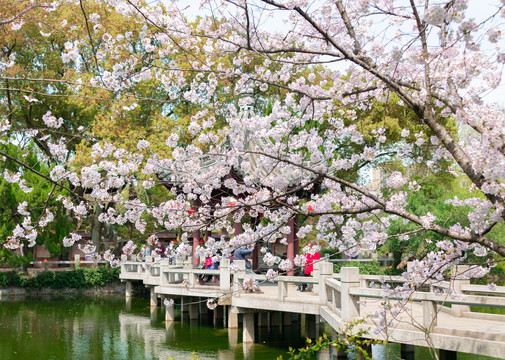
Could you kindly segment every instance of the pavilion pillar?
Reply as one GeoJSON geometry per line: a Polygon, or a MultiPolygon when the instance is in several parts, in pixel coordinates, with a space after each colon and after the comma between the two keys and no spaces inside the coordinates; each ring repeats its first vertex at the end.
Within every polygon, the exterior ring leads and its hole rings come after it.
{"type": "MultiPolygon", "coordinates": [[[[299,253],[299,240],[296,235],[298,228],[298,215],[296,215],[288,221],[288,225],[291,231],[287,236],[287,259],[290,260],[292,265],[294,264],[294,260],[295,256],[299,253]]],[[[292,270],[288,272],[288,276],[294,276],[294,271],[292,270]]]]}
{"type": "Polygon", "coordinates": [[[235,229],[234,234],[235,236],[240,235],[242,232],[242,227],[241,222],[235,222],[234,231],[235,229]]]}
{"type": "MultiPolygon", "coordinates": [[[[259,261],[260,245],[259,241],[256,241],[254,245],[253,253],[251,255],[252,266],[252,270],[257,270],[259,266],[259,261]]],[[[256,227],[259,222],[260,218],[256,216],[253,221],[253,228],[256,229],[256,227]]]]}
{"type": "Polygon", "coordinates": [[[200,231],[198,230],[193,233],[193,267],[198,267],[200,261],[196,254],[196,250],[197,248],[200,244],[200,231]]]}

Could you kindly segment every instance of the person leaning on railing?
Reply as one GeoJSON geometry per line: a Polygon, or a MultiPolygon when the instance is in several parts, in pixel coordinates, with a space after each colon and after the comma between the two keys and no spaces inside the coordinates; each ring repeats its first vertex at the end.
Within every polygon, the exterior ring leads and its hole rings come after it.
{"type": "MultiPolygon", "coordinates": [[[[313,269],[313,262],[320,259],[319,247],[316,243],[311,241],[307,245],[304,249],[304,255],[306,258],[305,268],[303,272],[302,271],[302,276],[311,276],[313,269]]],[[[302,283],[299,291],[303,292],[307,291],[308,283],[302,283]]]]}

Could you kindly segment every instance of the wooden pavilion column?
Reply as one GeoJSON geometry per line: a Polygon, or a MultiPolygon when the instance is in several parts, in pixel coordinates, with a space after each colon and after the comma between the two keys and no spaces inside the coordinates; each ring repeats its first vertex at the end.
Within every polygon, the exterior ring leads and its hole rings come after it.
{"type": "MultiPolygon", "coordinates": [[[[200,244],[200,239],[201,237],[200,230],[196,230],[193,234],[193,243],[192,247],[193,259],[193,268],[197,268],[199,264],[199,259],[196,255],[196,250],[197,248],[200,244]]],[[[199,207],[201,203],[199,199],[196,199],[191,210],[188,214],[188,215],[192,216],[193,212],[197,212],[199,207]]]]}
{"type": "MultiPolygon", "coordinates": [[[[258,269],[259,265],[260,244],[258,240],[254,245],[253,253],[251,254],[252,270],[254,271],[258,269]]],[[[255,218],[253,218],[253,229],[257,230],[256,229],[257,225],[260,221],[260,217],[259,216],[255,218]]]]}
{"type": "MultiPolygon", "coordinates": [[[[299,252],[299,240],[296,235],[298,231],[298,215],[296,215],[288,221],[288,225],[291,231],[287,236],[287,257],[294,265],[294,258],[299,252]]],[[[288,272],[288,276],[294,276],[294,271],[292,270],[288,272]]]]}
{"type": "Polygon", "coordinates": [[[199,246],[200,242],[200,231],[198,230],[193,233],[193,267],[198,267],[199,261],[199,259],[196,254],[196,248],[199,246]]]}
{"type": "Polygon", "coordinates": [[[242,232],[242,227],[241,222],[236,222],[234,226],[234,235],[236,236],[241,234],[242,232]]]}

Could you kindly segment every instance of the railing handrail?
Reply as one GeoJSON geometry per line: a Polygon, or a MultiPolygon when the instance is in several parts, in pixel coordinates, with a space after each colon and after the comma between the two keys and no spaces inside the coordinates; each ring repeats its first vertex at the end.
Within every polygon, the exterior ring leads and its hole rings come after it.
{"type": "MultiPolygon", "coordinates": [[[[435,288],[448,289],[452,286],[449,281],[433,281],[426,283],[426,287],[430,287],[430,291],[416,291],[409,295],[409,299],[413,301],[427,301],[442,304],[487,306],[500,307],[505,307],[505,286],[498,286],[494,291],[485,285],[478,285],[462,284],[458,289],[458,297],[452,297],[446,293],[438,294],[431,291],[435,288]],[[473,295],[468,293],[478,293],[487,295],[473,295]]],[[[126,261],[122,267],[126,273],[142,274],[145,278],[153,276],[150,272],[137,268],[143,264],[151,264],[151,268],[160,268],[160,273],[191,276],[202,275],[219,276],[223,274],[222,269],[215,270],[186,268],[181,265],[171,265],[160,263],[148,263],[132,261],[126,261]],[[129,269],[129,265],[135,267],[129,269]]],[[[349,295],[354,297],[375,298],[384,298],[383,289],[364,287],[362,282],[375,281],[395,282],[401,283],[407,280],[400,276],[359,275],[359,281],[362,286],[356,286],[349,290],[349,295]]],[[[318,277],[292,276],[282,275],[274,278],[272,282],[285,285],[289,283],[298,283],[317,284],[321,281],[318,277]]],[[[265,275],[249,273],[243,271],[233,272],[226,268],[226,274],[230,274],[236,279],[242,281],[246,278],[252,278],[258,281],[264,282],[268,281],[265,275]]],[[[342,291],[341,275],[333,273],[329,278],[324,279],[324,285],[338,293],[342,291]]],[[[391,300],[401,300],[402,296],[392,296],[391,300]]],[[[229,286],[231,291],[234,285],[230,281],[229,286]]],[[[82,261],[79,263],[95,263],[91,261],[82,261]]],[[[192,284],[198,287],[198,282],[192,284]]]]}

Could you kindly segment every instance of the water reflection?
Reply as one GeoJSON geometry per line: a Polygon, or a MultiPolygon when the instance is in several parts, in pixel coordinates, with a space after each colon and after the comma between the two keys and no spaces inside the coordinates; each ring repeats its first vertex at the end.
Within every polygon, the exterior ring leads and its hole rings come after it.
{"type": "MultiPolygon", "coordinates": [[[[0,300],[0,359],[168,359],[173,358],[179,360],[191,359],[194,351],[201,360],[214,359],[220,360],[243,359],[275,359],[280,355],[286,355],[288,346],[299,347],[304,345],[303,335],[309,332],[315,334],[319,332],[317,319],[310,317],[269,315],[268,325],[256,329],[257,344],[242,344],[242,329],[224,329],[222,313],[209,312],[198,320],[190,320],[187,312],[176,311],[176,322],[165,322],[162,308],[151,309],[148,299],[131,298],[126,301],[122,296],[118,297],[30,299],[0,300]],[[292,321],[289,326],[281,326],[286,317],[292,321]]],[[[392,344],[388,347],[375,345],[372,350],[374,358],[379,360],[390,359],[400,355],[400,345],[392,344]]],[[[415,359],[430,359],[427,349],[415,348],[415,359]]],[[[458,360],[481,360],[490,358],[458,353],[458,360]]],[[[332,358],[329,351],[319,353],[319,360],[332,358]]],[[[326,333],[332,333],[326,328],[326,333]]]]}
{"type": "Polygon", "coordinates": [[[179,360],[191,359],[194,351],[200,359],[274,359],[280,355],[285,355],[289,345],[302,345],[304,340],[299,337],[295,340],[285,332],[286,336],[280,335],[278,330],[261,334],[265,339],[271,340],[271,344],[242,344],[241,330],[223,328],[223,317],[221,313],[210,312],[199,320],[189,320],[188,314],[177,311],[175,322],[165,322],[162,308],[151,309],[148,300],[132,298],[126,301],[123,297],[93,298],[21,299],[10,301],[1,300],[0,312],[0,359],[168,359],[173,358],[179,360]]]}

